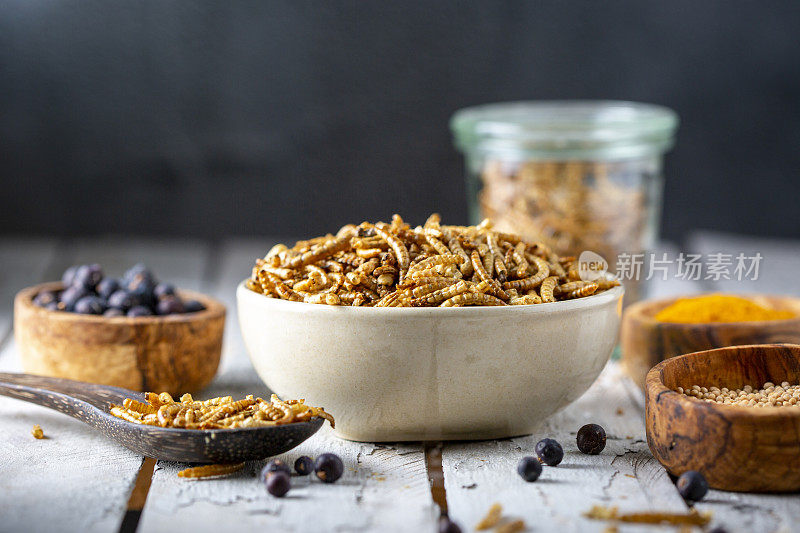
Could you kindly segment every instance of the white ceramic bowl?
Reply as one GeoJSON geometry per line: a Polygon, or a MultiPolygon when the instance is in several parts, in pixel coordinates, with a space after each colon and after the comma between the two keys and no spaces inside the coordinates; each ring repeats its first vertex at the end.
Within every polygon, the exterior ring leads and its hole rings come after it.
{"type": "Polygon", "coordinates": [[[336,432],[342,438],[360,441],[454,440],[500,438],[532,433],[539,423],[583,394],[598,376],[616,344],[621,316],[622,286],[597,295],[570,301],[526,306],[439,308],[362,308],[306,304],[270,298],[247,289],[242,282],[237,290],[239,324],[250,358],[261,379],[282,398],[302,398],[329,411],[336,418],[336,432]]]}

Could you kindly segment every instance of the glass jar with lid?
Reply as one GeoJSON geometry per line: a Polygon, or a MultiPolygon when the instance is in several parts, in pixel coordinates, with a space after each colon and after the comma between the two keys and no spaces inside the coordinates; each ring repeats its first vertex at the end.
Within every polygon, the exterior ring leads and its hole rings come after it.
{"type": "MultiPolygon", "coordinates": [[[[678,116],[668,108],[654,105],[619,101],[533,101],[490,104],[460,110],[452,117],[451,126],[457,148],[465,155],[471,223],[475,224],[485,217],[491,218],[499,230],[518,233],[527,239],[544,242],[559,254],[577,256],[587,250],[600,254],[614,272],[623,253],[629,258],[651,249],[658,231],[663,183],[662,163],[664,153],[673,147],[678,116]]],[[[639,299],[640,286],[636,279],[626,280],[626,302],[639,299]]]]}

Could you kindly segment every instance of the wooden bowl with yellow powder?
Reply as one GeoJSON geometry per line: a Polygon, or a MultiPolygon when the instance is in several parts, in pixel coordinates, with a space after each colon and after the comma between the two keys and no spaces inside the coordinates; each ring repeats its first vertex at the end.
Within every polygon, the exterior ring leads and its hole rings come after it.
{"type": "Polygon", "coordinates": [[[788,343],[800,344],[800,299],[791,297],[760,295],[707,294],[698,296],[644,301],[631,305],[623,316],[621,336],[622,364],[624,370],[640,387],[644,387],[645,377],[650,368],[667,358],[689,353],[730,346],[755,344],[788,343]]]}

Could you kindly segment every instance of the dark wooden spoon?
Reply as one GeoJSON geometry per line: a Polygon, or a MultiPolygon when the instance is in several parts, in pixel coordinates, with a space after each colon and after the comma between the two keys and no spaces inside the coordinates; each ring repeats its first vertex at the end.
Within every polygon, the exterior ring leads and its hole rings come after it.
{"type": "Polygon", "coordinates": [[[283,453],[295,447],[319,430],[324,421],[321,417],[307,421],[271,427],[201,430],[167,428],[135,424],[113,416],[109,412],[111,403],[121,404],[126,397],[145,402],[143,393],[120,388],[64,379],[14,373],[0,373],[0,394],[53,409],[78,419],[140,455],[163,460],[196,463],[226,463],[260,459],[283,453]]]}

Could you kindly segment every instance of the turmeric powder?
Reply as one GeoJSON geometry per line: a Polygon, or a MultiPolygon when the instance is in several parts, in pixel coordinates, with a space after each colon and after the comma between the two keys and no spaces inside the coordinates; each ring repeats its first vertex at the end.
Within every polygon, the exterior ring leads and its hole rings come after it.
{"type": "Polygon", "coordinates": [[[713,294],[696,297],[679,299],[656,314],[655,319],[661,322],[684,323],[739,322],[780,320],[795,318],[795,314],[789,311],[778,310],[762,306],[748,299],[731,295],[713,294]]]}

